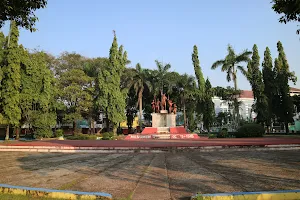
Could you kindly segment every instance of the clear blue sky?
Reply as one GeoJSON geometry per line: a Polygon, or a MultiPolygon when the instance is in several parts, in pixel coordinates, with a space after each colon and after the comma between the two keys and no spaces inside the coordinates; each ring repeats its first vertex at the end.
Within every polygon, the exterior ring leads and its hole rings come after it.
{"type": "MultiPolygon", "coordinates": [[[[48,0],[48,5],[46,9],[37,12],[39,20],[36,26],[39,30],[34,33],[21,29],[20,42],[27,48],[38,48],[58,56],[63,51],[76,52],[88,57],[101,57],[108,56],[109,49],[113,38],[112,30],[116,30],[119,44],[123,44],[128,53],[133,66],[139,61],[144,68],[155,68],[155,59],[171,63],[172,70],[182,73],[194,74],[191,56],[193,45],[198,45],[200,63],[205,77],[209,77],[214,87],[232,85],[226,81],[226,75],[218,69],[214,71],[210,69],[213,62],[224,57],[226,53],[227,44],[232,44],[237,53],[247,48],[251,49],[253,44],[257,43],[262,61],[264,51],[267,45],[271,50],[273,58],[277,57],[276,44],[278,40],[282,41],[290,65],[290,69],[296,72],[296,75],[300,75],[300,36],[295,34],[297,27],[294,23],[285,25],[278,22],[279,17],[271,8],[270,0],[247,0],[242,1],[234,0],[211,0],[207,1],[191,0],[186,1],[176,0],[154,0],[150,1],[132,0],[116,0],[112,1],[106,0],[68,0],[48,0]]],[[[240,89],[251,89],[245,78],[239,75],[238,80],[240,89]]],[[[300,79],[296,85],[300,89],[300,79]]],[[[7,25],[3,30],[7,34],[7,25]]]]}

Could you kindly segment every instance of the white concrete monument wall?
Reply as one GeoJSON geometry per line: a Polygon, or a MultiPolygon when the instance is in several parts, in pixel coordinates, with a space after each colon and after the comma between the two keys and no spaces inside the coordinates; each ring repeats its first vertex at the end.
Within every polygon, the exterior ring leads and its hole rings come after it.
{"type": "Polygon", "coordinates": [[[152,113],[152,127],[176,127],[176,114],[170,113],[170,114],[166,111],[163,110],[161,113],[152,113]]]}

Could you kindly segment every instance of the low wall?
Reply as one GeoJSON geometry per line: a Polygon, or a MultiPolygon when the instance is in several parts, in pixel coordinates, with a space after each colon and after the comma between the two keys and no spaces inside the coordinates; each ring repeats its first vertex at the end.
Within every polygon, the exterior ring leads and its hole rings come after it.
{"type": "Polygon", "coordinates": [[[112,195],[108,194],[109,193],[94,192],[81,192],[77,191],[59,190],[54,190],[41,188],[37,188],[25,187],[8,185],[4,184],[0,184],[0,193],[5,194],[11,194],[18,195],[31,196],[38,197],[53,198],[74,200],[79,199],[83,199],[90,200],[94,199],[103,200],[110,200],[112,199],[112,195]]]}
{"type": "Polygon", "coordinates": [[[207,194],[201,194],[191,197],[191,200],[242,200],[299,200],[300,198],[300,190],[286,190],[284,191],[273,191],[253,192],[241,192],[227,193],[207,194]]]}

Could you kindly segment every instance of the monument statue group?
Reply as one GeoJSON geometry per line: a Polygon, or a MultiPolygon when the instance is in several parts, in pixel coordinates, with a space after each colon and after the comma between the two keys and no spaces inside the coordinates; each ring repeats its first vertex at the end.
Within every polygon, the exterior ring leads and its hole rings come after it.
{"type": "Polygon", "coordinates": [[[167,102],[168,104],[168,112],[171,113],[176,114],[177,110],[177,106],[176,105],[168,96],[168,99],[165,93],[164,95],[161,91],[161,102],[157,97],[157,100],[155,96],[151,103],[152,109],[154,113],[160,113],[161,110],[167,110],[167,102]]]}

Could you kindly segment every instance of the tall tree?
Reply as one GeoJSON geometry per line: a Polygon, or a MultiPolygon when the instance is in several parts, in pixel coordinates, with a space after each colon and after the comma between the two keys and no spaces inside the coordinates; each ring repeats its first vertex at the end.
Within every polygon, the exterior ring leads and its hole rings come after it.
{"type": "Polygon", "coordinates": [[[109,128],[110,122],[113,126],[113,129],[116,134],[117,125],[125,119],[126,99],[127,91],[125,90],[122,91],[120,87],[121,83],[121,77],[126,65],[127,61],[128,61],[127,56],[127,52],[123,50],[123,46],[118,47],[117,38],[114,31],[114,37],[112,45],[110,49],[109,56],[109,67],[105,69],[101,70],[97,78],[97,87],[99,92],[97,94],[97,98],[96,102],[99,109],[103,110],[106,114],[107,118],[107,127],[109,128]]]}
{"type": "Polygon", "coordinates": [[[251,52],[247,50],[245,50],[241,53],[237,55],[232,47],[233,46],[228,45],[227,51],[229,52],[225,58],[226,59],[219,60],[213,63],[213,64],[211,68],[214,69],[215,69],[220,66],[222,71],[227,73],[227,80],[228,82],[232,80],[233,80],[234,84],[234,89],[236,90],[238,89],[237,82],[237,69],[244,71],[244,68],[239,64],[242,62],[247,62],[249,61],[249,57],[251,54],[251,52]]]}
{"type": "Polygon", "coordinates": [[[253,106],[253,110],[257,113],[257,117],[256,118],[258,123],[264,124],[267,118],[267,99],[264,92],[264,87],[262,74],[259,67],[260,65],[260,57],[258,51],[257,45],[255,43],[252,50],[253,51],[252,58],[247,67],[249,71],[245,72],[244,70],[244,73],[249,81],[252,88],[253,93],[255,101],[255,103],[253,106]]]}
{"type": "Polygon", "coordinates": [[[1,1],[0,2],[0,28],[4,25],[5,21],[9,21],[10,20],[15,21],[17,26],[20,26],[30,30],[31,31],[35,31],[34,25],[38,19],[34,13],[34,11],[41,8],[45,8],[47,3],[47,0],[3,0],[1,1]]]}
{"type": "MultiPolygon", "coordinates": [[[[220,66],[222,71],[227,73],[227,80],[228,82],[232,80],[233,80],[234,84],[234,89],[238,91],[237,80],[237,69],[238,69],[243,72],[245,71],[243,67],[243,66],[240,65],[240,63],[249,61],[249,56],[251,55],[251,51],[245,50],[241,53],[237,55],[232,47],[229,44],[227,49],[228,53],[225,59],[219,60],[212,64],[214,65],[210,68],[215,69],[220,66]]],[[[235,96],[234,102],[234,113],[235,111],[234,117],[236,121],[237,125],[240,117],[239,114],[239,105],[237,100],[237,96],[235,96]]]]}
{"type": "Polygon", "coordinates": [[[46,54],[42,52],[36,52],[30,53],[26,50],[22,48],[20,52],[21,58],[21,78],[20,101],[20,106],[22,113],[21,117],[20,125],[30,125],[33,129],[36,138],[43,138],[52,136],[52,128],[56,123],[56,114],[52,105],[52,103],[54,100],[54,90],[53,85],[54,77],[47,65],[46,58],[46,54]]]}
{"type": "Polygon", "coordinates": [[[210,82],[208,78],[205,83],[205,89],[204,106],[203,119],[203,123],[204,127],[208,130],[209,133],[210,129],[210,128],[214,120],[215,115],[214,104],[212,100],[213,94],[213,90],[210,82]]]}
{"type": "Polygon", "coordinates": [[[21,83],[20,66],[20,50],[18,44],[19,31],[17,27],[15,22],[12,22],[11,26],[10,37],[10,44],[4,54],[4,58],[2,70],[3,70],[2,91],[1,93],[6,95],[2,95],[2,103],[3,115],[7,120],[8,123],[6,133],[6,139],[10,138],[9,137],[9,126],[17,127],[21,118],[21,110],[19,106],[20,102],[20,87],[21,83]]]}
{"type": "MultiPolygon", "coordinates": [[[[264,94],[266,95],[268,107],[267,106],[268,109],[266,113],[266,125],[269,127],[272,125],[272,121],[274,120],[274,112],[275,108],[273,107],[274,103],[274,98],[276,93],[275,76],[273,69],[272,59],[270,50],[267,46],[266,49],[264,53],[264,59],[262,65],[263,69],[262,71],[263,75],[264,89],[264,94]]],[[[269,132],[269,128],[268,129],[269,132]]]]}
{"type": "Polygon", "coordinates": [[[275,59],[276,80],[276,84],[278,84],[277,93],[277,101],[280,109],[277,110],[277,116],[281,122],[284,122],[287,134],[289,132],[288,125],[288,123],[293,122],[293,118],[294,110],[293,102],[291,97],[290,94],[289,80],[296,81],[296,79],[294,75],[294,73],[289,71],[289,67],[283,47],[281,42],[279,41],[277,44],[277,49],[279,54],[277,59],[275,59]]]}
{"type": "Polygon", "coordinates": [[[143,97],[144,89],[146,88],[150,90],[151,90],[151,84],[149,80],[147,80],[145,71],[144,70],[138,62],[135,69],[132,69],[132,73],[128,74],[130,75],[130,79],[127,83],[129,84],[129,88],[132,87],[133,87],[137,95],[138,99],[137,104],[138,102],[139,108],[139,118],[140,126],[142,125],[141,122],[143,114],[143,97]]]}
{"type": "Polygon", "coordinates": [[[3,68],[4,53],[5,41],[5,37],[3,33],[1,31],[0,33],[0,124],[4,124],[6,123],[2,114],[3,111],[2,106],[2,83],[3,73],[2,66],[3,68]]]}
{"type": "Polygon", "coordinates": [[[79,69],[71,69],[61,74],[59,81],[60,95],[59,100],[66,105],[66,112],[64,116],[64,121],[68,123],[73,123],[74,132],[77,126],[76,121],[77,120],[85,119],[89,113],[92,108],[92,95],[93,91],[91,91],[91,87],[92,79],[85,74],[83,70],[79,69]]]}
{"type": "Polygon", "coordinates": [[[158,61],[159,60],[155,60],[155,62],[157,66],[158,73],[157,76],[158,74],[158,78],[160,85],[160,87],[159,87],[162,92],[163,92],[163,90],[165,86],[166,82],[165,81],[165,77],[168,71],[171,67],[171,65],[169,64],[163,65],[163,63],[158,61]]]}
{"type": "Polygon", "coordinates": [[[181,99],[182,110],[184,115],[184,124],[186,128],[187,122],[187,113],[190,113],[190,116],[193,115],[196,107],[195,103],[196,98],[195,97],[196,83],[194,77],[187,74],[183,74],[178,81],[177,86],[177,90],[180,95],[181,99]],[[189,105],[187,109],[186,107],[186,103],[187,104],[189,105]]]}
{"type": "Polygon", "coordinates": [[[201,96],[204,94],[205,88],[205,79],[204,79],[202,71],[200,66],[200,62],[198,56],[198,50],[196,45],[194,45],[193,49],[192,58],[194,69],[198,85],[198,89],[200,93],[200,97],[201,96]]]}
{"type": "MultiPolygon", "coordinates": [[[[284,15],[280,17],[279,20],[280,23],[285,23],[293,21],[298,22],[300,22],[300,1],[298,0],[274,0],[272,1],[273,5],[272,8],[275,12],[279,14],[283,14],[284,15]]],[[[300,29],[299,29],[295,32],[298,34],[300,34],[300,29]]]]}

